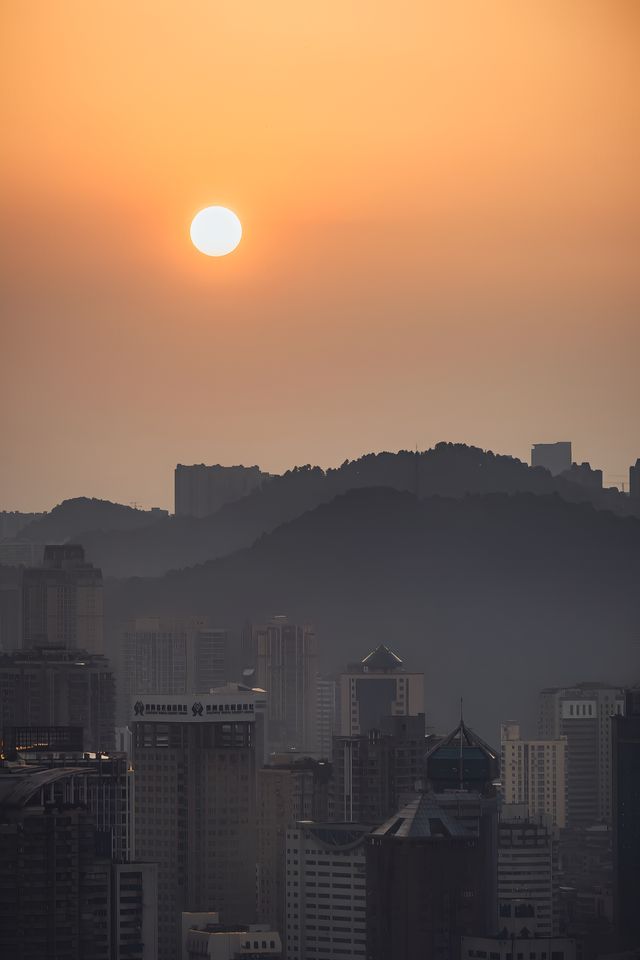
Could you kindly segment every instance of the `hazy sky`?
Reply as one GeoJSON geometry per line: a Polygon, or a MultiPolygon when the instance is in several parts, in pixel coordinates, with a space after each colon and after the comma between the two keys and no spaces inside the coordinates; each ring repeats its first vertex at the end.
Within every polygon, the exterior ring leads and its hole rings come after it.
{"type": "Polygon", "coordinates": [[[575,457],[603,467],[612,482],[640,455],[640,5],[634,0],[392,0],[358,2],[118,0],[110,2],[3,3],[0,27],[2,90],[2,276],[0,509],[43,509],[66,497],[83,495],[169,506],[175,462],[257,463],[272,472],[306,462],[333,465],[367,451],[429,446],[440,440],[465,441],[527,459],[530,442],[572,438],[575,457]],[[244,223],[244,240],[233,256],[215,261],[194,251],[188,226],[197,209],[216,202],[233,208],[244,223]]]}

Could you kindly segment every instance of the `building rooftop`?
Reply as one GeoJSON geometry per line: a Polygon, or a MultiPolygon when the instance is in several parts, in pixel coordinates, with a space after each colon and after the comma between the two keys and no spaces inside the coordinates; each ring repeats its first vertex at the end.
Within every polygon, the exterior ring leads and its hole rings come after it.
{"type": "Polygon", "coordinates": [[[380,672],[389,672],[402,668],[404,662],[400,657],[384,644],[380,643],[377,647],[361,660],[362,667],[367,671],[380,672]]]}
{"type": "Polygon", "coordinates": [[[461,823],[452,818],[439,807],[430,794],[423,794],[410,802],[396,814],[371,833],[372,837],[422,838],[453,837],[468,838],[473,836],[461,823]]]}

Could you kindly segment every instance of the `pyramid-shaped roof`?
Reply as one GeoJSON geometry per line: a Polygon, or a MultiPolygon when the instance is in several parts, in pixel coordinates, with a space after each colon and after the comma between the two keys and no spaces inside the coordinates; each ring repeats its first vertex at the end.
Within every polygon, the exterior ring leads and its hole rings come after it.
{"type": "Polygon", "coordinates": [[[433,747],[427,754],[427,759],[440,751],[444,754],[454,748],[458,751],[462,750],[464,755],[482,754],[492,761],[497,759],[496,751],[484,741],[470,728],[461,720],[457,727],[447,736],[433,747]]]}
{"type": "Polygon", "coordinates": [[[441,809],[431,794],[423,794],[408,803],[408,804],[373,832],[373,836],[395,836],[399,838],[462,837],[471,836],[466,827],[441,809]]]}
{"type": "Polygon", "coordinates": [[[370,671],[381,671],[386,672],[399,669],[403,666],[403,660],[388,647],[381,642],[377,647],[361,660],[362,667],[370,671]]]}

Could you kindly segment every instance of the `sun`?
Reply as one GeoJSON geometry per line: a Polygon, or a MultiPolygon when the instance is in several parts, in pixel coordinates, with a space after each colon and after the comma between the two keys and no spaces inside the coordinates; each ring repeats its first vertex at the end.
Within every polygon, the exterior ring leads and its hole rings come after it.
{"type": "Polygon", "coordinates": [[[238,245],[242,237],[242,225],[237,215],[229,209],[221,206],[209,206],[199,211],[193,219],[190,228],[190,235],[193,245],[202,253],[211,257],[219,257],[229,255],[238,245]]]}

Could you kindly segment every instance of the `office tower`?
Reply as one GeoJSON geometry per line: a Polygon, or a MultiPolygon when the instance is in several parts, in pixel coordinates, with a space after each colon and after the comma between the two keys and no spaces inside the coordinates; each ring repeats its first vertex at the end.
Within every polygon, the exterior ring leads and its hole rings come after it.
{"type": "Polygon", "coordinates": [[[226,467],[218,465],[186,465],[178,464],[175,469],[175,516],[180,517],[193,517],[202,518],[214,513],[224,504],[241,498],[256,490],[269,475],[264,473],[256,466],[249,467],[241,466],[226,467]]]}
{"type": "Polygon", "coordinates": [[[196,691],[206,692],[224,684],[228,677],[229,631],[210,627],[205,617],[170,618],[166,617],[135,618],[126,624],[121,631],[121,664],[119,718],[127,717],[132,696],[145,696],[149,694],[174,694],[196,691]]]}
{"type": "Polygon", "coordinates": [[[324,677],[318,677],[316,683],[317,708],[316,721],[316,752],[323,758],[331,760],[332,756],[333,737],[338,731],[338,684],[334,678],[324,677]]]}
{"type": "Polygon", "coordinates": [[[555,937],[540,939],[532,939],[528,937],[489,937],[463,936],[461,944],[461,960],[469,960],[480,957],[489,957],[493,960],[513,960],[517,958],[521,960],[568,960],[577,960],[580,955],[578,944],[575,939],[566,937],[555,937]]]}
{"type": "Polygon", "coordinates": [[[229,925],[222,922],[217,912],[200,914],[183,913],[182,960],[200,960],[204,957],[214,960],[233,960],[267,958],[271,960],[281,960],[283,955],[281,936],[276,930],[270,929],[267,924],[241,924],[229,925]]]}
{"type": "Polygon", "coordinates": [[[611,822],[611,717],[624,712],[624,692],[621,688],[595,682],[577,684],[571,687],[546,689],[540,692],[538,734],[543,740],[567,737],[566,754],[566,823],[568,827],[584,826],[600,821],[611,822]]]}
{"type": "Polygon", "coordinates": [[[332,819],[378,825],[408,800],[413,793],[422,786],[425,733],[424,713],[417,716],[396,716],[382,718],[381,730],[372,729],[366,736],[334,736],[333,747],[332,819]]]}
{"type": "Polygon", "coordinates": [[[229,923],[253,922],[255,914],[255,705],[253,692],[231,685],[216,692],[143,697],[134,702],[131,716],[133,740],[132,755],[136,786],[135,805],[136,855],[141,860],[158,862],[159,960],[178,960],[182,911],[219,911],[229,923]]]}
{"type": "Polygon", "coordinates": [[[12,652],[20,647],[22,634],[21,623],[21,586],[20,581],[21,575],[18,568],[0,566],[0,654],[12,652]]]}
{"type": "Polygon", "coordinates": [[[328,802],[331,767],[329,763],[308,758],[283,757],[257,771],[257,879],[259,919],[284,933],[286,922],[285,896],[286,890],[286,830],[298,820],[326,821],[328,817],[328,802]]]}
{"type": "Polygon", "coordinates": [[[112,960],[157,960],[158,952],[158,867],[157,863],[135,862],[113,863],[111,871],[111,928],[112,960]]]}
{"type": "Polygon", "coordinates": [[[156,960],[157,931],[156,865],[131,862],[133,839],[130,817],[133,776],[126,758],[84,754],[21,754],[18,764],[6,761],[0,769],[0,885],[3,889],[2,904],[10,911],[15,927],[3,940],[4,918],[0,918],[0,948],[13,948],[6,956],[77,958],[105,957],[111,960],[156,960]],[[11,937],[15,934],[19,946],[14,951],[11,937]]]}
{"type": "Polygon", "coordinates": [[[526,804],[506,805],[502,807],[498,829],[498,926],[501,931],[511,936],[549,937],[559,935],[557,917],[554,917],[554,907],[557,903],[558,875],[558,855],[557,838],[549,819],[544,816],[538,820],[530,819],[526,804]]]}
{"type": "Polygon", "coordinates": [[[548,740],[521,739],[519,723],[507,722],[501,725],[501,770],[502,794],[506,804],[526,804],[530,814],[534,819],[542,814],[550,815],[553,825],[562,828],[566,827],[566,737],[548,740]]]}
{"type": "Polygon", "coordinates": [[[625,716],[615,716],[612,725],[613,825],[614,881],[614,916],[617,931],[624,945],[636,947],[640,946],[640,905],[638,901],[638,890],[640,886],[640,687],[627,691],[625,716]]]}
{"type": "Polygon", "coordinates": [[[531,467],[542,467],[548,470],[552,475],[556,476],[570,469],[572,464],[572,449],[571,442],[557,442],[553,443],[540,443],[532,445],[531,454],[531,467]]]}
{"type": "Polygon", "coordinates": [[[66,544],[45,546],[43,566],[24,569],[22,581],[22,648],[27,649],[46,645],[87,651],[93,654],[103,654],[103,586],[101,570],[86,561],[83,548],[79,545],[66,544]]]}
{"type": "Polygon", "coordinates": [[[633,501],[640,500],[640,457],[636,461],[635,465],[630,466],[629,471],[629,495],[633,501]]]}
{"type": "Polygon", "coordinates": [[[365,841],[370,827],[356,824],[298,822],[287,832],[286,955],[291,960],[342,960],[346,957],[366,957],[366,858],[365,841]]]}
{"type": "Polygon", "coordinates": [[[104,657],[90,654],[84,651],[45,647],[26,650],[0,656],[0,737],[7,738],[12,727],[82,727],[84,731],[84,748],[91,751],[112,750],[114,741],[115,684],[108,662],[104,657]]]}
{"type": "Polygon", "coordinates": [[[367,960],[456,960],[459,956],[460,936],[491,933],[486,927],[486,895],[482,849],[479,839],[440,809],[433,795],[425,794],[413,800],[372,833],[367,840],[367,960]]]}
{"type": "Polygon", "coordinates": [[[400,657],[382,643],[356,664],[350,664],[346,672],[340,676],[340,735],[366,735],[372,730],[381,728],[383,717],[394,715],[415,716],[424,712],[424,674],[407,672],[400,657]]]}
{"type": "Polygon", "coordinates": [[[464,790],[476,790],[482,794],[490,790],[499,773],[499,762],[496,752],[486,743],[461,719],[459,725],[447,736],[438,740],[427,750],[426,761],[426,775],[430,788],[436,792],[455,789],[464,790]]]}
{"type": "Polygon", "coordinates": [[[317,644],[315,632],[311,626],[291,623],[285,615],[274,616],[267,624],[247,624],[243,633],[243,653],[247,666],[255,668],[255,686],[267,692],[267,738],[271,752],[295,749],[312,752],[315,748],[317,699],[316,694],[317,670],[317,644]]]}

